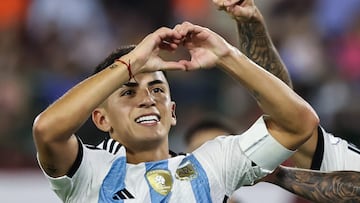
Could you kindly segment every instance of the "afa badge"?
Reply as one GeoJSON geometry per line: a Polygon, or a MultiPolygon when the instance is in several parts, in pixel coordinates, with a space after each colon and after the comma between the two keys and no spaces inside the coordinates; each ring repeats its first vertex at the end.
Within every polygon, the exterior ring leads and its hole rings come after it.
{"type": "Polygon", "coordinates": [[[173,183],[173,180],[170,172],[166,170],[152,170],[148,172],[147,171],[146,176],[148,182],[153,189],[160,194],[165,196],[166,195],[171,191],[173,183]]]}
{"type": "Polygon", "coordinates": [[[188,161],[180,165],[176,171],[175,177],[180,180],[185,181],[189,181],[197,177],[197,173],[194,167],[190,161],[188,161]]]}

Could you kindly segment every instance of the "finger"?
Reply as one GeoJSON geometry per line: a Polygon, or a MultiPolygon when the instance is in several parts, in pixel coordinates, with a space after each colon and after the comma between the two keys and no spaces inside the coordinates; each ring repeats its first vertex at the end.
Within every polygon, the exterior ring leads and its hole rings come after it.
{"type": "Polygon", "coordinates": [[[175,41],[176,40],[180,40],[182,38],[181,34],[180,34],[176,31],[172,29],[166,27],[162,27],[164,28],[161,28],[155,32],[160,38],[162,41],[165,40],[171,42],[175,41]]]}
{"type": "Polygon", "coordinates": [[[163,41],[160,45],[159,43],[159,48],[165,50],[169,51],[173,51],[178,48],[178,44],[176,43],[172,43],[165,41],[163,41]]]}
{"type": "Polygon", "coordinates": [[[164,40],[163,38],[161,43],[167,44],[171,45],[171,46],[175,44],[176,45],[180,44],[182,42],[182,38],[178,39],[179,38],[166,37],[164,40]]]}
{"type": "Polygon", "coordinates": [[[190,61],[186,60],[182,60],[178,62],[182,64],[185,66],[185,70],[188,71],[190,71],[195,70],[200,68],[200,65],[194,61],[192,60],[190,61]]]}
{"type": "Polygon", "coordinates": [[[186,33],[185,37],[189,39],[190,39],[195,36],[202,32],[204,30],[201,26],[190,24],[185,24],[183,28],[184,35],[186,33]]]}
{"type": "Polygon", "coordinates": [[[178,26],[176,28],[179,33],[183,36],[186,36],[194,25],[191,23],[186,21],[184,22],[178,26]]]}
{"type": "Polygon", "coordinates": [[[174,30],[178,32],[179,32],[179,31],[181,28],[181,24],[177,24],[173,29],[174,30]]]}
{"type": "Polygon", "coordinates": [[[255,7],[251,7],[233,6],[229,6],[231,7],[227,7],[227,10],[234,18],[239,19],[249,19],[254,16],[256,11],[255,7]]]}
{"type": "Polygon", "coordinates": [[[171,70],[169,71],[178,70],[184,70],[182,71],[186,70],[186,66],[182,63],[181,62],[169,61],[164,61],[163,64],[163,66],[162,70],[171,70]]]}
{"type": "Polygon", "coordinates": [[[215,6],[218,10],[224,10],[223,1],[225,0],[213,0],[213,2],[215,6]]]}
{"type": "Polygon", "coordinates": [[[227,7],[236,5],[240,5],[246,0],[226,0],[225,2],[224,0],[223,6],[227,7]]]}
{"type": "Polygon", "coordinates": [[[213,0],[213,3],[217,6],[221,6],[222,5],[224,0],[213,0]]]}

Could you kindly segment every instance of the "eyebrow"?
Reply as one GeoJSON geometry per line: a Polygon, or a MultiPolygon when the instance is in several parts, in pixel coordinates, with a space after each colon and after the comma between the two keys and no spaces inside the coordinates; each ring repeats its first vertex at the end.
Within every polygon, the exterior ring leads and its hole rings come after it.
{"type": "Polygon", "coordinates": [[[137,87],[138,85],[138,83],[136,82],[126,82],[128,83],[124,83],[123,86],[130,87],[137,87]]]}
{"type": "MultiPolygon", "coordinates": [[[[148,86],[153,86],[157,84],[164,84],[164,81],[160,80],[155,80],[148,82],[148,86]]],[[[127,87],[136,87],[140,85],[136,82],[129,82],[122,84],[127,87]]]]}
{"type": "Polygon", "coordinates": [[[153,80],[155,81],[150,81],[148,84],[148,86],[151,86],[159,84],[163,84],[165,83],[161,80],[153,80]]]}

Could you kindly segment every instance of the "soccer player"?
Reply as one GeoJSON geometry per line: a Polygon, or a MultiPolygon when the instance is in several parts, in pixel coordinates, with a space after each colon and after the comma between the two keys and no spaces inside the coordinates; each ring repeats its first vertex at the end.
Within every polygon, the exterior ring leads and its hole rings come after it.
{"type": "MultiPolygon", "coordinates": [[[[254,0],[212,0],[218,8],[227,12],[235,19],[237,24],[240,44],[239,48],[245,55],[265,69],[279,78],[292,87],[291,80],[286,67],[279,56],[273,44],[266,28],[265,21],[261,13],[254,3],[254,0]]],[[[345,140],[334,136],[326,131],[319,124],[318,128],[313,131],[312,136],[303,146],[301,146],[291,159],[297,167],[308,169],[312,169],[324,171],[345,170],[351,170],[360,171],[360,150],[356,147],[345,140]]]]}
{"type": "Polygon", "coordinates": [[[84,80],[75,86],[36,117],[33,127],[33,136],[37,148],[39,163],[50,182],[51,187],[64,202],[113,202],[118,200],[122,202],[222,202],[224,197],[243,185],[250,185],[272,172],[279,164],[292,155],[295,150],[308,139],[320,120],[309,104],[290,89],[286,84],[251,61],[237,49],[209,29],[185,22],[172,29],[163,27],[148,35],[133,49],[126,49],[112,55],[104,62],[103,70],[84,80]],[[211,68],[216,65],[237,80],[253,94],[264,113],[249,129],[240,136],[232,136],[210,142],[188,155],[179,155],[169,154],[168,135],[170,128],[177,123],[175,112],[175,102],[171,100],[169,85],[162,71],[169,70],[193,70],[211,68]],[[114,156],[106,151],[86,148],[74,134],[90,115],[98,128],[109,133],[110,137],[123,145],[114,156]],[[159,50],[175,50],[179,45],[183,46],[190,52],[191,60],[166,61],[159,57],[159,50]]]}

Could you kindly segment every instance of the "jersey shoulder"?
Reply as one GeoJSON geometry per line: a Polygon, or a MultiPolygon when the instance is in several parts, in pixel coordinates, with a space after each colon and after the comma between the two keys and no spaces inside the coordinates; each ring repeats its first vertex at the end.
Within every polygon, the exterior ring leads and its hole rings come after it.
{"type": "Polygon", "coordinates": [[[122,145],[122,144],[115,140],[109,137],[107,137],[99,144],[95,146],[92,147],[95,147],[97,149],[101,149],[106,151],[110,153],[115,155],[120,149],[122,145]]]}

